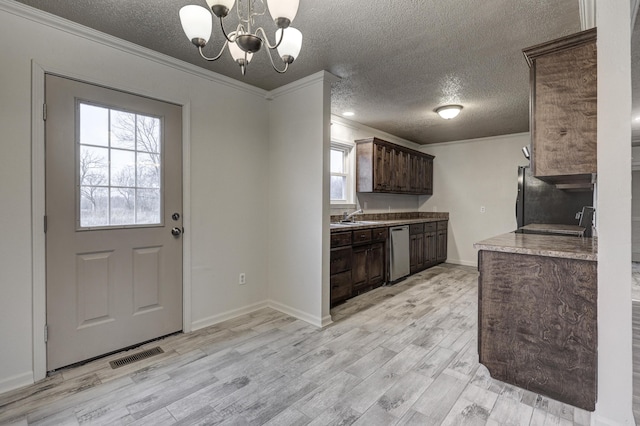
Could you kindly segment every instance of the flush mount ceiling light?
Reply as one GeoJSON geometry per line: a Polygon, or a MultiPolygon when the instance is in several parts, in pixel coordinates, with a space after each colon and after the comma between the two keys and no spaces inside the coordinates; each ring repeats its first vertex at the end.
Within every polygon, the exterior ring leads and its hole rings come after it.
{"type": "Polygon", "coordinates": [[[450,119],[454,118],[459,114],[463,107],[460,105],[446,105],[441,107],[440,107],[435,110],[440,116],[441,118],[449,120],[450,119]]]}
{"type": "Polygon", "coordinates": [[[223,20],[229,13],[235,4],[235,0],[205,0],[210,9],[195,5],[189,5],[181,8],[179,14],[183,29],[188,38],[198,49],[201,55],[205,60],[212,61],[219,59],[227,46],[233,59],[240,66],[243,76],[254,53],[258,52],[264,44],[268,47],[267,52],[271,63],[275,71],[282,73],[286,72],[289,66],[301,52],[302,34],[299,30],[289,26],[297,13],[300,0],[267,0],[267,5],[261,0],[239,0],[237,9],[238,23],[234,31],[227,33],[224,27],[223,20]],[[209,40],[212,32],[212,21],[214,17],[219,19],[224,40],[224,44],[217,55],[213,57],[208,57],[203,53],[203,49],[209,40]],[[252,30],[255,25],[255,18],[266,14],[267,6],[277,28],[275,35],[275,43],[271,44],[268,40],[265,30],[261,27],[252,30]],[[281,70],[277,68],[270,53],[276,48],[285,67],[281,70]]]}
{"type": "Polygon", "coordinates": [[[355,115],[356,114],[352,111],[346,111],[341,114],[346,117],[351,117],[355,115]]]}

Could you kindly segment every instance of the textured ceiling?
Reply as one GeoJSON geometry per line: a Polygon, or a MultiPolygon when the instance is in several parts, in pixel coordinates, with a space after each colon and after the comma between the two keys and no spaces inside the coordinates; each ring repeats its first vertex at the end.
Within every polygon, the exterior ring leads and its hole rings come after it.
{"type": "MultiPolygon", "coordinates": [[[[186,4],[206,5],[205,0],[55,0],[18,0],[24,3],[70,20],[261,88],[270,90],[325,69],[342,79],[332,89],[332,113],[339,114],[347,110],[356,111],[353,120],[421,144],[458,140],[528,131],[528,68],[521,52],[523,48],[580,31],[578,0],[485,0],[481,2],[469,0],[380,0],[358,1],[330,0],[301,0],[298,15],[292,24],[304,33],[302,52],[285,75],[274,73],[264,51],[255,54],[244,78],[227,53],[217,63],[204,61],[182,31],[178,16],[179,9],[186,4]],[[446,121],[434,114],[435,107],[451,103],[459,103],[465,107],[456,120],[446,121]]],[[[213,35],[205,51],[211,56],[219,50],[221,33],[215,24],[213,35]]],[[[271,35],[276,28],[266,16],[260,23],[271,35]]],[[[229,28],[235,25],[235,15],[231,14],[229,28]]]]}

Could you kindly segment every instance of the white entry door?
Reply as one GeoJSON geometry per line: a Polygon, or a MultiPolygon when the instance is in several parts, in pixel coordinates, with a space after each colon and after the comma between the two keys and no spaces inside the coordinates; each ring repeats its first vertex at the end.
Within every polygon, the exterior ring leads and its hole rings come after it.
{"type": "Polygon", "coordinates": [[[45,81],[46,116],[45,129],[46,153],[46,221],[47,353],[47,369],[52,370],[182,330],[182,146],[181,107],[151,99],[47,74],[45,81]]]}

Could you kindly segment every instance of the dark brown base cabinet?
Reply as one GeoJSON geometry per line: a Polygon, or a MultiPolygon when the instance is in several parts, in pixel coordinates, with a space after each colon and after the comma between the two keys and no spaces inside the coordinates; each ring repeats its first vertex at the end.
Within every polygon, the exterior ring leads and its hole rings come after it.
{"type": "Polygon", "coordinates": [[[549,257],[481,250],[479,256],[478,354],[480,362],[488,368],[491,377],[590,411],[595,409],[597,374],[597,262],[591,261],[549,257]]]}
{"type": "Polygon", "coordinates": [[[363,293],[384,284],[386,275],[386,246],[388,234],[388,228],[381,228],[365,229],[333,233],[331,234],[330,279],[331,292],[330,303],[333,306],[356,295],[363,293]]]}
{"type": "Polygon", "coordinates": [[[448,221],[433,222],[414,224],[410,225],[409,231],[410,245],[410,273],[412,274],[446,261],[447,255],[447,242],[448,234],[447,229],[448,221]]]}

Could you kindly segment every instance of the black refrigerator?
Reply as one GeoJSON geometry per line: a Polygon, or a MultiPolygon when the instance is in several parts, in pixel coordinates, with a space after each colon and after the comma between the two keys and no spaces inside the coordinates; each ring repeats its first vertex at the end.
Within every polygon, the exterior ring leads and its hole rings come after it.
{"type": "Polygon", "coordinates": [[[593,191],[570,191],[557,189],[554,185],[535,178],[532,174],[529,166],[518,166],[518,192],[516,204],[516,215],[518,228],[532,223],[547,224],[578,225],[580,219],[577,215],[582,212],[583,207],[593,205],[593,191]]]}

